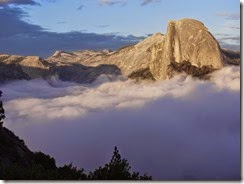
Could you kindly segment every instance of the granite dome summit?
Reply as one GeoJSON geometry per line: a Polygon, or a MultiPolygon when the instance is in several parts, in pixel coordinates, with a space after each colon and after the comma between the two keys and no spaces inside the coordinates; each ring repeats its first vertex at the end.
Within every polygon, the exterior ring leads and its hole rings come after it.
{"type": "Polygon", "coordinates": [[[121,75],[131,78],[140,78],[144,79],[148,78],[156,80],[163,80],[169,78],[176,72],[185,72],[194,76],[201,77],[217,69],[222,68],[226,63],[239,64],[240,60],[240,54],[221,49],[218,42],[201,22],[193,19],[186,18],[179,20],[169,20],[166,34],[157,33],[134,45],[124,47],[116,51],[111,51],[107,50],[99,51],[87,50],[71,52],[56,51],[52,56],[44,60],[38,57],[34,57],[12,56],[4,54],[0,54],[0,71],[1,81],[16,79],[30,79],[40,77],[46,77],[57,74],[61,80],[77,82],[80,83],[93,81],[102,74],[115,75],[121,75]],[[11,70],[7,69],[11,66],[11,70]]]}

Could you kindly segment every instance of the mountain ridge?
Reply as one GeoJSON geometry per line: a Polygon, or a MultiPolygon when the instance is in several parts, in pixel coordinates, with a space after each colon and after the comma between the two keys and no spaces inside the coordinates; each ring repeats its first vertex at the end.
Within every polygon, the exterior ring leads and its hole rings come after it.
{"type": "Polygon", "coordinates": [[[82,83],[93,82],[99,76],[103,74],[108,75],[122,75],[128,78],[138,79],[163,80],[172,77],[175,73],[182,72],[201,78],[205,75],[215,70],[220,69],[226,65],[231,64],[236,65],[240,64],[240,53],[220,48],[219,44],[202,22],[192,19],[187,18],[179,20],[169,20],[166,34],[156,33],[148,37],[139,43],[121,48],[116,51],[105,50],[99,51],[87,50],[71,52],[57,51],[51,56],[46,59],[43,59],[37,56],[23,56],[0,54],[0,82],[18,79],[23,79],[27,80],[40,77],[45,78],[57,74],[61,80],[82,83]],[[201,70],[202,66],[206,69],[201,70]],[[183,69],[178,68],[183,66],[183,69]]]}

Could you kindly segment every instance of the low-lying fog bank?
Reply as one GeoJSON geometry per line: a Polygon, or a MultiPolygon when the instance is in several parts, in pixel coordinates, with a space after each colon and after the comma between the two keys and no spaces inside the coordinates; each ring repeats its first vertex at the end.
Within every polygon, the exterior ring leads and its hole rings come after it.
{"type": "Polygon", "coordinates": [[[33,150],[40,150],[54,157],[59,164],[73,162],[74,165],[84,168],[88,171],[107,162],[111,157],[113,147],[117,145],[121,153],[129,162],[134,170],[147,173],[155,179],[180,179],[188,177],[203,179],[232,179],[240,177],[240,67],[227,67],[213,73],[210,81],[202,81],[183,74],[168,80],[153,83],[145,82],[138,83],[120,78],[111,80],[106,76],[101,76],[94,84],[86,85],[59,81],[56,76],[47,81],[40,79],[28,81],[16,81],[0,86],[3,93],[3,102],[6,113],[5,126],[11,129],[19,136],[24,139],[28,147],[33,150]]]}

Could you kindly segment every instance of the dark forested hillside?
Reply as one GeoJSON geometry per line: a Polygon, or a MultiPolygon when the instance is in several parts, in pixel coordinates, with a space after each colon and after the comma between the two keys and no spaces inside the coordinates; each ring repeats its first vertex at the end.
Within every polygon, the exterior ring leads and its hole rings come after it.
{"type": "MultiPolygon", "coordinates": [[[[0,168],[0,179],[3,180],[151,180],[153,177],[145,175],[141,176],[139,173],[130,171],[131,167],[126,159],[122,159],[116,146],[113,155],[111,161],[107,164],[96,169],[92,172],[86,173],[84,169],[75,167],[71,164],[65,165],[61,167],[57,167],[55,159],[41,152],[33,152],[25,145],[24,141],[17,137],[14,133],[3,126],[3,119],[5,118],[3,105],[1,100],[0,103],[0,168]]],[[[0,96],[2,93],[0,90],[0,96]]]]}

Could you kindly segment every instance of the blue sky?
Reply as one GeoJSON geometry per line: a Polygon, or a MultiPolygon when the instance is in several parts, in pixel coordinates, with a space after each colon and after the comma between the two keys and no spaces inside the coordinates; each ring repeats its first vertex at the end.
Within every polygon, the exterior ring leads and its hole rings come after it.
{"type": "MultiPolygon", "coordinates": [[[[107,47],[116,48],[128,44],[129,41],[124,42],[124,37],[129,35],[133,35],[132,41],[138,41],[137,37],[146,36],[153,33],[160,32],[165,33],[168,20],[175,20],[188,17],[200,20],[208,27],[210,32],[218,39],[222,47],[238,50],[240,43],[240,1],[236,0],[144,0],[0,0],[0,23],[16,31],[15,35],[11,35],[11,38],[6,36],[8,30],[5,27],[6,35],[3,30],[0,30],[0,35],[5,35],[0,41],[6,42],[6,46],[0,46],[0,52],[4,52],[29,54],[27,49],[32,50],[27,47],[28,44],[32,45],[39,44],[37,40],[38,35],[45,33],[45,37],[48,42],[51,36],[64,35],[68,38],[70,33],[79,33],[82,38],[88,34],[92,33],[100,36],[105,35],[116,36],[117,41],[113,45],[107,47]],[[26,49],[24,53],[19,50],[24,49],[20,43],[17,49],[10,48],[6,48],[14,45],[18,45],[17,40],[25,42],[26,49]],[[18,33],[19,28],[26,28],[18,33]],[[33,28],[36,34],[33,37],[33,28]],[[5,25],[7,24],[13,24],[13,26],[5,25]]],[[[54,51],[56,47],[69,50],[67,43],[61,43],[66,46],[61,48],[60,43],[53,46],[49,53],[54,51]]],[[[92,45],[86,47],[85,43],[81,46],[77,45],[77,48],[70,48],[70,50],[74,49],[93,48],[92,45]]],[[[104,40],[99,47],[94,47],[95,49],[106,48],[104,40]]],[[[33,54],[43,55],[40,52],[33,52],[33,54]]],[[[35,49],[39,51],[42,47],[35,49]]],[[[58,40],[53,40],[52,44],[58,40]]]]}
{"type": "Polygon", "coordinates": [[[145,35],[157,32],[165,32],[166,30],[168,20],[173,19],[177,20],[186,17],[197,19],[205,23],[212,33],[229,33],[238,34],[239,30],[235,29],[231,29],[227,26],[239,26],[239,21],[228,18],[232,16],[239,16],[240,8],[240,1],[236,0],[154,0],[148,1],[148,3],[142,6],[143,0],[59,0],[53,1],[43,0],[39,0],[40,6],[27,7],[26,11],[31,16],[24,19],[41,26],[51,31],[59,32],[80,31],[85,31],[99,33],[109,33],[132,34],[136,36],[145,36],[145,35]]]}

